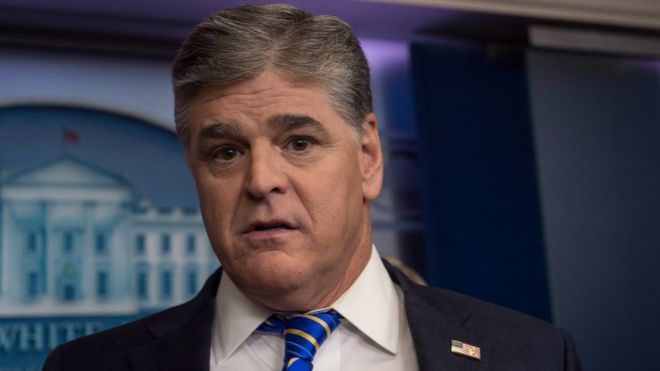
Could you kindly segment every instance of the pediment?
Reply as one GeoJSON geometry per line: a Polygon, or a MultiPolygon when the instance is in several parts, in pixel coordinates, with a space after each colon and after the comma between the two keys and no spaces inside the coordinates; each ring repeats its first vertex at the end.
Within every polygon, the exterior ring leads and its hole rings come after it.
{"type": "Polygon", "coordinates": [[[11,175],[3,182],[5,187],[18,186],[39,186],[50,187],[54,186],[77,187],[127,187],[127,182],[121,177],[97,166],[82,161],[76,158],[69,156],[65,156],[54,160],[40,164],[34,167],[20,171],[11,175]]]}

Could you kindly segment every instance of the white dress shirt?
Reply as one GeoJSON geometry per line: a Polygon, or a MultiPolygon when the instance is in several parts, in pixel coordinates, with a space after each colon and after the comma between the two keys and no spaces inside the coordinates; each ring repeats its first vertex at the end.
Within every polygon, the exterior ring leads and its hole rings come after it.
{"type": "MultiPolygon", "coordinates": [[[[402,292],[391,280],[376,250],[373,246],[370,260],[352,286],[330,307],[342,315],[342,322],[320,347],[313,360],[314,371],[418,371],[417,360],[404,308],[402,292]]],[[[284,341],[283,335],[260,333],[254,331],[273,312],[247,298],[223,271],[218,289],[211,344],[210,371],[220,370],[261,371],[267,370],[280,371],[283,365],[284,341]]]]}

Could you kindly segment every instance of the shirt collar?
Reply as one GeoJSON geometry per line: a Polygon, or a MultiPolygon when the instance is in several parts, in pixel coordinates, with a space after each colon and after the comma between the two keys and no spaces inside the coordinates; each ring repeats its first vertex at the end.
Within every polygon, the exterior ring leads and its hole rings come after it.
{"type": "Polygon", "coordinates": [[[400,299],[395,287],[376,249],[372,247],[371,257],[364,269],[353,284],[331,307],[336,310],[362,333],[391,354],[395,354],[398,346],[400,319],[400,299]]]}
{"type": "Polygon", "coordinates": [[[213,350],[217,362],[225,359],[235,351],[256,329],[262,323],[272,314],[271,311],[247,298],[233,282],[227,274],[223,271],[216,297],[215,308],[216,313],[213,328],[213,350]]]}
{"type": "MultiPolygon", "coordinates": [[[[400,322],[399,296],[374,246],[372,246],[371,256],[366,266],[351,287],[331,306],[362,333],[391,354],[396,354],[400,322]]],[[[216,312],[213,330],[213,352],[216,361],[224,360],[236,350],[256,329],[265,320],[272,314],[270,310],[252,301],[243,294],[223,270],[217,293],[215,307],[216,312]]]]}

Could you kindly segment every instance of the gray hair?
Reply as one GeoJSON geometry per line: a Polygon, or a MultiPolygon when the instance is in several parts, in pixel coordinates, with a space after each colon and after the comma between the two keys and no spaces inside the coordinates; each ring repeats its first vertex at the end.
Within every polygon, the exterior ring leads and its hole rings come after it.
{"type": "Polygon", "coordinates": [[[368,65],[358,40],[347,23],[334,16],[315,16],[289,5],[277,4],[252,5],[226,9],[212,15],[196,26],[177,52],[172,71],[175,102],[175,116],[177,132],[186,147],[190,144],[190,134],[187,119],[187,109],[190,103],[204,87],[226,87],[253,79],[269,68],[281,71],[295,78],[320,84],[327,92],[337,113],[360,134],[364,118],[373,110],[368,65]]]}

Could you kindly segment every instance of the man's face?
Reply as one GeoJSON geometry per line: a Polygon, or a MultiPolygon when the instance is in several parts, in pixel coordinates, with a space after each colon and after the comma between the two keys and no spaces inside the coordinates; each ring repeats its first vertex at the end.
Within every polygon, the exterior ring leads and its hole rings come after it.
{"type": "Polygon", "coordinates": [[[375,119],[371,114],[365,121],[363,135],[359,134],[336,113],[325,90],[315,85],[298,82],[279,72],[270,70],[253,80],[224,89],[207,88],[192,102],[189,116],[191,139],[188,151],[188,162],[196,181],[203,218],[212,246],[232,280],[249,296],[266,299],[277,293],[282,294],[331,289],[350,274],[357,260],[368,256],[371,246],[370,222],[367,201],[375,198],[381,190],[382,163],[375,119]]]}

